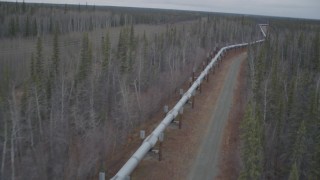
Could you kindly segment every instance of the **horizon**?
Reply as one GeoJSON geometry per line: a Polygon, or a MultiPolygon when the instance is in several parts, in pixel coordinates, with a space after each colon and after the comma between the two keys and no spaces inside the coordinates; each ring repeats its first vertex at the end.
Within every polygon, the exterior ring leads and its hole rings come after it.
{"type": "MultiPolygon", "coordinates": [[[[191,7],[190,3],[181,4],[177,3],[172,3],[166,0],[152,0],[146,4],[146,0],[133,0],[129,3],[130,0],[126,0],[117,1],[111,0],[104,2],[100,0],[96,0],[92,2],[88,2],[83,0],[79,0],[77,4],[74,0],[67,0],[63,2],[59,0],[54,1],[54,0],[29,0],[23,2],[27,3],[50,4],[63,5],[67,4],[68,5],[84,5],[104,7],[116,7],[139,8],[171,10],[194,11],[198,12],[221,13],[241,15],[264,16],[270,17],[289,18],[301,19],[316,20],[320,20],[320,13],[317,13],[317,8],[320,8],[320,1],[315,3],[316,6],[313,6],[316,11],[315,13],[312,9],[307,12],[303,11],[300,11],[300,16],[299,13],[292,14],[288,13],[294,9],[303,8],[296,5],[288,5],[288,7],[283,6],[282,9],[287,9],[287,13],[283,12],[282,14],[278,12],[279,13],[271,13],[271,11],[258,11],[259,8],[253,8],[254,6],[245,10],[241,10],[241,6],[239,9],[237,6],[236,10],[232,8],[228,8],[228,6],[210,6],[204,7],[205,3],[202,5],[198,5],[191,7]],[[152,2],[162,1],[167,3],[152,3],[152,2]],[[137,4],[132,2],[139,2],[141,3],[137,4]],[[250,9],[255,9],[251,11],[250,9]]],[[[1,1],[0,2],[11,2],[15,3],[16,2],[21,3],[24,1],[22,0],[17,1],[13,0],[1,1]]],[[[209,0],[200,0],[207,2],[209,0]]],[[[249,0],[240,0],[243,1],[251,1],[249,0]]],[[[215,0],[218,1],[223,1],[221,0],[215,0]]],[[[315,1],[313,0],[307,0],[310,1],[315,1]]],[[[235,0],[228,0],[233,1],[235,0]]],[[[301,0],[294,0],[299,1],[301,0]]],[[[233,4],[234,2],[230,3],[233,4]]]]}

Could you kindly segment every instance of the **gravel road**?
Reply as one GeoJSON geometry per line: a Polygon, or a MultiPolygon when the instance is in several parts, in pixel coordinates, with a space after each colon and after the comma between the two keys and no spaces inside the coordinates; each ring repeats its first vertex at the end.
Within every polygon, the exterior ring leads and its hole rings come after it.
{"type": "Polygon", "coordinates": [[[219,152],[224,130],[232,104],[233,97],[233,93],[236,86],[237,76],[239,72],[241,63],[247,56],[246,52],[241,54],[230,60],[233,61],[229,70],[222,89],[218,98],[217,104],[212,111],[211,120],[207,127],[203,136],[201,146],[199,147],[197,155],[189,174],[188,179],[193,180],[213,180],[218,172],[219,152]]]}

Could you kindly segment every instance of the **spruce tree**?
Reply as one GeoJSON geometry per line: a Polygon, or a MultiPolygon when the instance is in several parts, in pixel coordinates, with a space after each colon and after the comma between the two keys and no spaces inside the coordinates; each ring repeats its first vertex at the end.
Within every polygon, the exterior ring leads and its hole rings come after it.
{"type": "Polygon", "coordinates": [[[129,48],[128,63],[128,71],[132,71],[134,59],[135,44],[134,37],[134,28],[132,23],[130,30],[129,39],[129,48]]]}
{"type": "Polygon", "coordinates": [[[38,32],[37,24],[36,17],[33,22],[33,28],[32,32],[33,36],[37,36],[38,32]]]}
{"type": "Polygon", "coordinates": [[[122,74],[126,74],[128,71],[128,57],[127,53],[128,47],[128,35],[127,30],[128,29],[125,28],[121,29],[119,39],[118,48],[117,57],[120,62],[120,70],[122,74]]]}
{"type": "Polygon", "coordinates": [[[78,83],[86,79],[86,78],[90,72],[92,63],[92,48],[90,44],[89,45],[89,40],[88,35],[86,32],[83,36],[82,45],[81,53],[81,57],[80,64],[77,77],[77,81],[78,83]]]}
{"type": "Polygon", "coordinates": [[[13,17],[10,19],[9,28],[9,34],[12,38],[13,37],[16,35],[15,20],[13,17]]]}
{"type": "Polygon", "coordinates": [[[302,160],[303,155],[305,151],[306,144],[306,130],[305,121],[303,120],[300,124],[299,128],[296,135],[296,139],[293,147],[293,151],[292,158],[295,163],[296,161],[298,168],[302,160]]]}
{"type": "Polygon", "coordinates": [[[67,5],[66,3],[64,6],[64,14],[66,14],[68,10],[67,5]]]}
{"type": "Polygon", "coordinates": [[[60,58],[59,55],[59,36],[58,38],[59,32],[58,25],[56,25],[55,31],[53,39],[53,46],[52,63],[52,68],[53,74],[57,75],[59,71],[60,58]]]}
{"type": "Polygon", "coordinates": [[[28,37],[30,33],[30,31],[29,28],[30,30],[29,25],[30,22],[29,21],[29,16],[26,17],[25,30],[25,36],[28,37]]]}
{"type": "Polygon", "coordinates": [[[20,17],[16,16],[15,21],[15,31],[17,35],[20,31],[20,28],[19,25],[20,27],[19,22],[19,18],[20,17]]]}
{"type": "Polygon", "coordinates": [[[53,26],[53,21],[52,17],[50,17],[49,24],[49,32],[52,33],[54,32],[54,26],[53,28],[54,24],[53,26]]]}
{"type": "MultiPolygon", "coordinates": [[[[53,52],[51,60],[51,65],[49,69],[49,76],[47,79],[46,84],[46,88],[47,102],[51,101],[52,91],[53,86],[54,88],[54,83],[57,76],[59,72],[59,68],[60,60],[59,54],[58,37],[58,26],[56,26],[54,35],[53,40],[53,52]]],[[[50,109],[49,104],[49,103],[48,104],[48,110],[50,109]]]]}
{"type": "Polygon", "coordinates": [[[33,52],[31,55],[30,68],[30,75],[33,82],[37,81],[36,80],[35,64],[35,60],[33,52]]]}
{"type": "Polygon", "coordinates": [[[240,179],[260,179],[262,168],[262,126],[259,113],[255,113],[253,112],[258,110],[254,108],[251,102],[247,106],[243,122],[242,121],[241,128],[243,132],[244,133],[240,136],[243,141],[242,154],[244,167],[240,175],[240,179]]]}
{"type": "MultiPolygon", "coordinates": [[[[312,160],[310,174],[309,179],[320,179],[320,146],[320,134],[319,130],[318,130],[315,135],[315,140],[314,138],[315,144],[314,151],[312,156],[312,160]]],[[[318,116],[316,125],[317,129],[320,129],[320,116],[318,116]]],[[[320,110],[318,110],[318,111],[320,115],[320,110]]]]}
{"type": "Polygon", "coordinates": [[[24,0],[23,0],[22,5],[22,12],[25,13],[26,11],[26,5],[24,0]]]}
{"type": "Polygon", "coordinates": [[[313,49],[314,47],[313,52],[314,50],[313,55],[313,61],[312,65],[315,70],[319,72],[320,72],[320,40],[319,31],[318,34],[317,32],[313,42],[313,49]]]}
{"type": "Polygon", "coordinates": [[[38,37],[37,42],[36,50],[35,65],[35,75],[36,83],[39,85],[41,85],[44,74],[44,65],[42,53],[42,41],[40,37],[38,37]]]}
{"type": "Polygon", "coordinates": [[[148,39],[144,30],[143,39],[143,57],[145,61],[146,62],[147,62],[147,58],[148,46],[148,39]]]}
{"type": "Polygon", "coordinates": [[[109,35],[109,32],[107,32],[104,41],[102,48],[103,48],[103,54],[104,56],[102,64],[103,71],[106,71],[108,69],[108,65],[110,60],[111,47],[109,35]]]}
{"type": "Polygon", "coordinates": [[[148,86],[148,82],[150,78],[150,72],[148,56],[148,48],[149,42],[145,32],[145,30],[143,36],[142,42],[143,40],[143,68],[142,73],[144,74],[142,80],[142,84],[146,86],[147,84],[148,86]]]}
{"type": "Polygon", "coordinates": [[[317,89],[316,87],[315,93],[316,95],[312,98],[314,98],[312,104],[314,104],[311,119],[312,117],[312,122],[311,126],[314,127],[315,131],[312,134],[313,139],[314,141],[314,145],[312,155],[310,173],[308,179],[320,179],[320,135],[320,130],[319,132],[320,126],[320,92],[317,91],[319,87],[317,89]]]}
{"type": "Polygon", "coordinates": [[[288,180],[299,180],[299,175],[296,161],[295,163],[293,163],[291,168],[288,180]]]}

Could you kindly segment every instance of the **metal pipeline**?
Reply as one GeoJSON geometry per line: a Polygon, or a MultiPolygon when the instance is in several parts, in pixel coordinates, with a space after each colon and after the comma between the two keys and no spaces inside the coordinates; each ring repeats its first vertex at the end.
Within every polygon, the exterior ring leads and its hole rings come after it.
{"type": "MultiPolygon", "coordinates": [[[[130,175],[135,168],[138,164],[148,152],[152,148],[153,148],[157,141],[160,135],[165,129],[172,121],[178,115],[179,111],[184,105],[193,95],[193,94],[209,72],[212,67],[214,66],[218,59],[218,58],[222,58],[227,50],[235,48],[242,47],[266,41],[263,39],[260,40],[251,42],[252,43],[245,43],[232,45],[223,47],[216,55],[201,73],[198,78],[197,78],[189,89],[184,94],[174,107],[169,111],[164,119],[160,123],[152,133],[144,140],[142,144],[126,163],[124,165],[111,180],[123,180],[130,179],[130,175]]],[[[266,36],[260,25],[260,28],[264,36],[266,36]]]]}

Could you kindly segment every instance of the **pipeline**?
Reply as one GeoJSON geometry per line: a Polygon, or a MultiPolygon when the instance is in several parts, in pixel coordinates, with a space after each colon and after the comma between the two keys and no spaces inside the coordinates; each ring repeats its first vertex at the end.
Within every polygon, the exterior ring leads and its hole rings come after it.
{"type": "MultiPolygon", "coordinates": [[[[228,50],[233,49],[264,42],[265,38],[260,40],[247,43],[237,44],[223,47],[219,51],[207,66],[201,73],[188,90],[184,94],[174,107],[168,112],[166,116],[151,134],[144,140],[142,144],[131,157],[117,173],[111,180],[123,180],[130,179],[130,175],[135,168],[138,164],[148,152],[157,142],[160,135],[171,122],[175,118],[176,118],[178,114],[180,109],[183,108],[184,104],[191,98],[198,87],[202,82],[207,74],[209,73],[211,68],[215,66],[216,62],[222,58],[228,50]]],[[[264,38],[267,36],[261,27],[263,25],[259,25],[264,38]]]]}

